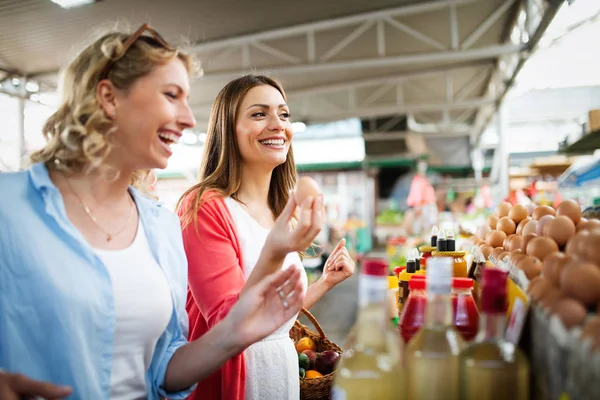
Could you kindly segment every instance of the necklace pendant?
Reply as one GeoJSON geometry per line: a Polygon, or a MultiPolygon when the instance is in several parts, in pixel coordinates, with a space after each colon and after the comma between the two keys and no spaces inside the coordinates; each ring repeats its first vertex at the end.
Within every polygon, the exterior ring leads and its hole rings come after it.
{"type": "Polygon", "coordinates": [[[111,235],[107,235],[107,242],[110,242],[112,240],[112,236],[111,235]]]}

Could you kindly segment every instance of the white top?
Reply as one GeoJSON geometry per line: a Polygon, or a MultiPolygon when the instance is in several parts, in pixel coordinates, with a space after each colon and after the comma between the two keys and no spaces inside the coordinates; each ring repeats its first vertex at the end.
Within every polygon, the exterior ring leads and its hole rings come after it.
{"type": "Polygon", "coordinates": [[[173,312],[173,305],[169,285],[159,265],[153,256],[142,225],[140,221],[135,239],[129,248],[121,250],[109,250],[93,249],[106,266],[111,278],[114,295],[115,317],[116,315],[111,376],[111,400],[146,399],[146,373],[149,368],[157,341],[166,328],[173,312]]]}
{"type": "MultiPolygon", "coordinates": [[[[300,396],[299,389],[299,372],[298,359],[294,344],[289,336],[289,332],[297,318],[295,316],[266,338],[248,347],[244,353],[246,362],[246,400],[298,400],[300,396]]],[[[263,227],[246,212],[239,203],[231,198],[226,198],[225,202],[233,218],[237,228],[242,250],[244,264],[243,266],[246,278],[250,275],[258,259],[270,230],[263,227]]],[[[281,269],[286,269],[293,264],[300,268],[302,274],[301,278],[305,292],[307,287],[307,277],[302,265],[299,254],[294,252],[287,255],[281,269]]]]}

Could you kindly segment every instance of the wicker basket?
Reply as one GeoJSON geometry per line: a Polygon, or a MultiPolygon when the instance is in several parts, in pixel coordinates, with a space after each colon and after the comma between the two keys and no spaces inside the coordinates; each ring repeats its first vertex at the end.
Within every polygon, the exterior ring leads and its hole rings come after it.
{"type": "MultiPolygon", "coordinates": [[[[290,338],[295,341],[305,337],[309,337],[316,343],[317,352],[329,350],[333,350],[341,354],[342,352],[341,348],[329,340],[327,338],[316,318],[307,310],[302,307],[301,311],[311,322],[317,330],[316,333],[296,320],[294,325],[290,331],[290,338]]],[[[333,373],[317,378],[300,380],[300,400],[326,400],[330,399],[331,388],[335,374],[335,370],[333,373]]]]}

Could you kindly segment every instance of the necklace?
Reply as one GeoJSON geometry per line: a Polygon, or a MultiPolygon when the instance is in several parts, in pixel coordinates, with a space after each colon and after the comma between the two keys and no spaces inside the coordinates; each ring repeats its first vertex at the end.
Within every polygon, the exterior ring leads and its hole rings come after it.
{"type": "Polygon", "coordinates": [[[75,196],[83,207],[87,215],[100,231],[101,230],[106,236],[106,241],[109,242],[115,237],[121,234],[126,228],[128,223],[131,218],[133,208],[133,204],[130,203],[130,207],[128,216],[126,220],[121,229],[116,232],[111,234],[104,229],[97,221],[97,219],[88,206],[86,206],[84,202],[73,188],[68,178],[63,174],[64,177],[70,189],[75,196]]]}

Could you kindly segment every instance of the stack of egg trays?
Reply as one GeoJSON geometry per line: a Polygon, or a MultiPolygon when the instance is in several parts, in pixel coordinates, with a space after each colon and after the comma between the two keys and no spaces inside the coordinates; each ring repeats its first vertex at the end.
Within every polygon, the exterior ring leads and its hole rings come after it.
{"type": "Polygon", "coordinates": [[[579,336],[572,333],[569,344],[569,354],[567,364],[566,391],[570,399],[585,400],[600,399],[600,351],[593,351],[591,339],[581,340],[579,336]]]}

